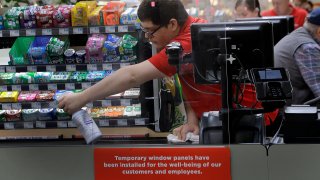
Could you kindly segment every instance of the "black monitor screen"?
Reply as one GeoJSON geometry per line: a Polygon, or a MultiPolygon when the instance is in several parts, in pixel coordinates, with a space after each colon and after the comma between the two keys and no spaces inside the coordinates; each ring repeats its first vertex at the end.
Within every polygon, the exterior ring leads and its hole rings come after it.
{"type": "Polygon", "coordinates": [[[192,57],[194,61],[195,82],[205,84],[212,83],[216,83],[220,80],[216,73],[220,71],[218,57],[222,53],[220,49],[228,51],[225,54],[230,54],[237,60],[233,62],[232,74],[239,75],[239,70],[242,69],[247,70],[253,68],[260,68],[273,67],[274,65],[273,45],[272,34],[272,24],[268,22],[228,22],[226,23],[202,24],[194,24],[191,26],[192,48],[192,57]]]}
{"type": "Polygon", "coordinates": [[[273,33],[274,45],[278,43],[282,38],[294,30],[294,20],[293,16],[265,16],[267,17],[248,18],[235,19],[237,20],[235,21],[268,21],[273,24],[272,25],[273,33]]]}

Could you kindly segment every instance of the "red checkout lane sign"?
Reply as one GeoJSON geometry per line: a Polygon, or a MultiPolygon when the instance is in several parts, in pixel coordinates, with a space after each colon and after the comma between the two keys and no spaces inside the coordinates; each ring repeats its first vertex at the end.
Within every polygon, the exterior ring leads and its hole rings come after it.
{"type": "Polygon", "coordinates": [[[230,149],[226,147],[151,147],[146,147],[142,148],[95,148],[94,153],[94,162],[95,180],[117,179],[122,180],[128,179],[129,180],[172,180],[170,179],[179,180],[193,180],[197,179],[206,180],[210,180],[214,179],[221,180],[231,180],[230,149]]]}

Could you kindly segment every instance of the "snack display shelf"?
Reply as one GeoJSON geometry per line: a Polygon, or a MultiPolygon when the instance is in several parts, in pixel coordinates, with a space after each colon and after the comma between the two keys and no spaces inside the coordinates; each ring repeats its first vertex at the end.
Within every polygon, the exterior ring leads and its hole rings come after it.
{"type": "MultiPolygon", "coordinates": [[[[71,120],[61,121],[55,121],[51,120],[49,121],[16,121],[4,122],[0,122],[0,130],[6,130],[27,129],[48,129],[67,128],[76,128],[76,124],[72,121],[71,120]]],[[[95,119],[96,122],[99,127],[120,127],[145,126],[149,125],[149,120],[148,118],[136,117],[123,117],[119,118],[111,118],[99,119],[95,119]]]]}
{"type": "MultiPolygon", "coordinates": [[[[40,109],[53,108],[57,108],[57,101],[46,101],[42,102],[27,102],[7,103],[0,103],[0,109],[4,110],[8,110],[27,109],[40,109]]],[[[136,99],[135,99],[131,97],[130,99],[123,99],[125,98],[117,99],[112,99],[100,100],[92,102],[87,104],[86,107],[91,107],[89,108],[96,107],[117,106],[129,106],[134,104],[138,104],[140,102],[137,96],[136,99]]]]}
{"type": "Polygon", "coordinates": [[[77,82],[73,83],[68,82],[64,83],[44,83],[26,84],[20,84],[4,85],[0,85],[0,92],[3,91],[35,91],[40,90],[44,91],[51,90],[70,90],[85,89],[95,84],[97,82],[77,82]]]}
{"type": "Polygon", "coordinates": [[[90,64],[59,64],[51,65],[53,64],[39,65],[1,65],[0,68],[0,73],[3,72],[10,72],[14,73],[17,72],[65,72],[65,71],[69,72],[80,71],[91,71],[112,70],[117,70],[123,67],[128,66],[134,64],[134,62],[122,62],[124,63],[118,62],[109,62],[111,63],[90,64]]]}
{"type": "Polygon", "coordinates": [[[27,36],[31,36],[52,35],[63,35],[82,34],[86,34],[107,33],[122,33],[135,32],[137,28],[136,27],[135,25],[119,25],[115,26],[102,26],[82,27],[76,27],[56,28],[48,28],[42,29],[44,28],[34,29],[27,29],[7,30],[0,30],[0,37],[12,37],[27,36]]]}

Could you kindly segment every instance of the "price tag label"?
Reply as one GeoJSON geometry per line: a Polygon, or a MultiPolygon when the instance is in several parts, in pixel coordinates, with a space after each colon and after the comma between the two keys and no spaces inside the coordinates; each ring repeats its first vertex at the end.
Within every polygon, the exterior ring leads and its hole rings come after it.
{"type": "Polygon", "coordinates": [[[86,103],[86,107],[92,108],[93,107],[93,103],[92,102],[87,104],[86,103]]]}
{"type": "Polygon", "coordinates": [[[82,89],[86,89],[90,87],[91,87],[91,83],[82,83],[81,86],[82,84],[82,89]]]}
{"type": "Polygon", "coordinates": [[[29,90],[34,91],[40,90],[39,89],[39,85],[37,84],[30,84],[29,86],[29,90]]]}
{"type": "Polygon", "coordinates": [[[35,66],[27,66],[27,71],[30,72],[37,72],[37,67],[35,66]]]}
{"type": "Polygon", "coordinates": [[[2,106],[2,110],[11,110],[12,109],[12,105],[9,103],[3,103],[2,106]]]}
{"type": "Polygon", "coordinates": [[[104,127],[109,126],[109,120],[99,120],[99,126],[104,127]]]}
{"type": "Polygon", "coordinates": [[[56,72],[56,66],[54,65],[47,65],[46,68],[47,72],[56,72]]]}
{"type": "Polygon", "coordinates": [[[57,84],[48,84],[48,90],[57,90],[57,84]]]}
{"type": "Polygon", "coordinates": [[[130,63],[121,63],[120,66],[122,68],[130,65],[130,63]]]}
{"type": "Polygon", "coordinates": [[[121,119],[117,120],[118,127],[119,126],[127,126],[128,125],[128,121],[125,119],[121,119]]]}
{"type": "Polygon", "coordinates": [[[68,127],[74,128],[77,127],[75,123],[72,121],[68,121],[68,127]]]}
{"type": "Polygon", "coordinates": [[[57,127],[60,128],[67,128],[68,127],[68,123],[65,121],[58,121],[57,123],[57,127]]]}
{"type": "Polygon", "coordinates": [[[48,103],[48,107],[51,108],[57,108],[58,104],[57,105],[57,101],[52,101],[48,103]]]}
{"type": "Polygon", "coordinates": [[[21,91],[21,85],[12,85],[12,90],[15,91],[21,91]]]}
{"type": "Polygon", "coordinates": [[[33,109],[41,109],[42,107],[41,108],[41,103],[39,102],[32,102],[31,107],[33,109]]]}
{"type": "Polygon", "coordinates": [[[14,127],[14,123],[10,122],[6,122],[8,123],[4,123],[4,129],[16,129],[14,127]]]}
{"type": "Polygon", "coordinates": [[[39,128],[46,128],[46,123],[42,121],[37,121],[36,123],[36,127],[39,128]]]}
{"type": "Polygon", "coordinates": [[[112,70],[113,66],[112,68],[112,64],[103,64],[103,70],[112,70]]]}
{"type": "Polygon", "coordinates": [[[90,27],[90,34],[96,33],[100,33],[99,28],[100,27],[90,27]]]}
{"type": "Polygon", "coordinates": [[[27,29],[26,32],[26,36],[35,36],[36,34],[36,30],[34,29],[27,29]]]}
{"type": "Polygon", "coordinates": [[[115,26],[106,26],[105,28],[105,32],[108,33],[114,33],[115,31],[115,26]]]}
{"type": "Polygon", "coordinates": [[[3,33],[4,32],[0,31],[0,37],[3,37],[3,33]]]}
{"type": "Polygon", "coordinates": [[[83,28],[73,28],[73,34],[83,34],[83,28]]]}
{"type": "Polygon", "coordinates": [[[146,125],[145,120],[146,119],[138,118],[136,119],[135,120],[135,125],[146,125]]]}
{"type": "Polygon", "coordinates": [[[87,66],[87,70],[90,71],[97,71],[97,65],[95,64],[88,64],[87,66]]]}
{"type": "Polygon", "coordinates": [[[0,72],[5,72],[6,70],[5,66],[0,66],[0,72]]]}
{"type": "Polygon", "coordinates": [[[42,35],[52,35],[52,29],[42,29],[42,35]]]}
{"type": "Polygon", "coordinates": [[[9,33],[11,37],[15,37],[20,36],[20,31],[18,30],[10,30],[9,33]]]}
{"type": "Polygon", "coordinates": [[[111,100],[103,100],[102,103],[102,107],[112,106],[111,105],[111,100]]]}
{"type": "Polygon", "coordinates": [[[118,26],[118,32],[128,32],[128,26],[118,26]]]}
{"type": "Polygon", "coordinates": [[[22,109],[21,103],[13,103],[12,105],[12,109],[13,109],[17,110],[22,109]]]}
{"type": "Polygon", "coordinates": [[[33,129],[34,127],[34,123],[32,122],[24,122],[23,127],[24,125],[24,129],[33,129]]]}
{"type": "Polygon", "coordinates": [[[6,72],[16,72],[16,67],[14,66],[6,66],[6,72]]]}
{"type": "Polygon", "coordinates": [[[65,85],[65,89],[68,90],[74,90],[75,88],[75,84],[73,83],[66,83],[65,85]]]}
{"type": "Polygon", "coordinates": [[[76,71],[76,65],[66,65],[66,69],[68,72],[75,71],[76,71]]]}
{"type": "Polygon", "coordinates": [[[3,85],[4,86],[0,86],[0,91],[7,91],[8,90],[7,86],[3,85]]]}
{"type": "Polygon", "coordinates": [[[59,35],[68,35],[69,33],[69,28],[60,28],[59,31],[59,35]]]}
{"type": "Polygon", "coordinates": [[[122,99],[120,100],[121,102],[121,106],[130,106],[131,104],[131,100],[129,99],[122,99]]]}

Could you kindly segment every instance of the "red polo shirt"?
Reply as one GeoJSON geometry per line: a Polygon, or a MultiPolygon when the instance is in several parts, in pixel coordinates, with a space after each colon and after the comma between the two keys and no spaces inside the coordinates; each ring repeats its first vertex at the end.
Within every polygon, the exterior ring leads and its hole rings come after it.
{"type": "MultiPolygon", "coordinates": [[[[203,112],[215,110],[219,110],[221,107],[221,88],[220,84],[212,85],[206,85],[196,84],[194,81],[192,64],[182,65],[181,70],[179,74],[180,81],[182,86],[183,94],[186,103],[189,103],[200,119],[203,112]]],[[[198,18],[194,18],[189,16],[189,17],[185,24],[181,29],[178,36],[173,39],[172,42],[175,41],[180,42],[186,54],[187,53],[192,51],[191,42],[191,36],[190,27],[192,23],[205,23],[206,21],[198,18]]],[[[149,60],[157,69],[163,73],[168,76],[172,76],[177,72],[175,67],[168,64],[168,58],[165,52],[165,48],[158,53],[150,58],[149,60]]],[[[241,104],[247,107],[261,107],[259,103],[257,103],[256,98],[255,91],[252,85],[246,85],[243,97],[243,99],[241,104]]],[[[265,120],[268,125],[270,121],[268,119],[274,120],[277,114],[277,110],[276,112],[266,114],[270,117],[265,120]]]]}
{"type": "MultiPolygon", "coordinates": [[[[306,16],[308,15],[307,11],[301,8],[295,7],[291,5],[289,5],[292,9],[292,11],[290,15],[292,15],[294,18],[294,24],[295,22],[294,26],[296,30],[298,27],[302,27],[305,21],[306,16]]],[[[278,16],[275,11],[276,10],[272,9],[270,10],[264,11],[261,13],[263,17],[264,16],[278,16]]]]}

